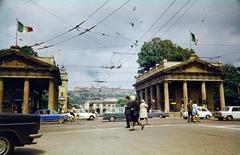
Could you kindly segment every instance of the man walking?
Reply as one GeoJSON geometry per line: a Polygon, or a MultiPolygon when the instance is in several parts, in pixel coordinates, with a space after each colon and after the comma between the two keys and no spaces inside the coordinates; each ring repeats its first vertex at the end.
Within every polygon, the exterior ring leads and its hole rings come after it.
{"type": "Polygon", "coordinates": [[[130,128],[130,124],[131,110],[131,105],[130,98],[131,97],[127,96],[125,98],[126,105],[125,106],[125,111],[126,123],[126,127],[124,128],[130,128]]]}
{"type": "Polygon", "coordinates": [[[188,115],[188,122],[191,122],[192,116],[192,101],[190,99],[187,105],[188,115]]]}

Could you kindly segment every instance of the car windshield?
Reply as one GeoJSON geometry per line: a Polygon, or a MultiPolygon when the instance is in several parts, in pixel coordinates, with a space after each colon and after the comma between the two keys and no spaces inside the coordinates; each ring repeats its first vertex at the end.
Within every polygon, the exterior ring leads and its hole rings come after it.
{"type": "Polygon", "coordinates": [[[223,111],[229,111],[229,107],[225,107],[224,106],[223,111]]]}

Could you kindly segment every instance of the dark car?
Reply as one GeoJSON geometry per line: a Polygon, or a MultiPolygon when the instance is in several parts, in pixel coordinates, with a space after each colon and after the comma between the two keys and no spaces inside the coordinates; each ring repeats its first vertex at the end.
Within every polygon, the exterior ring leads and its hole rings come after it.
{"type": "Polygon", "coordinates": [[[27,144],[35,144],[37,143],[32,141],[36,138],[41,138],[42,134],[38,132],[40,128],[40,117],[36,115],[18,114],[0,114],[0,155],[10,155],[14,149],[15,146],[23,146],[27,144]]]}
{"type": "Polygon", "coordinates": [[[103,120],[108,120],[112,122],[118,120],[124,120],[125,118],[125,113],[124,115],[125,109],[124,107],[115,107],[117,108],[113,108],[107,109],[103,115],[103,120]]]}
{"type": "Polygon", "coordinates": [[[51,109],[40,109],[42,110],[38,110],[34,113],[37,114],[40,116],[42,122],[53,122],[64,123],[64,122],[69,120],[69,116],[66,114],[60,114],[56,111],[51,109]]]}
{"type": "Polygon", "coordinates": [[[160,110],[150,110],[148,114],[148,116],[149,118],[156,117],[164,118],[169,117],[169,114],[164,112],[160,110]]]}

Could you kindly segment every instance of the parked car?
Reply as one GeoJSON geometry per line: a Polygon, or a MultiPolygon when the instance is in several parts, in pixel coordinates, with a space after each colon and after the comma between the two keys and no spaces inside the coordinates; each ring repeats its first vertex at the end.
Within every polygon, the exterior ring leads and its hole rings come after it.
{"type": "Polygon", "coordinates": [[[76,117],[75,115],[76,119],[81,119],[94,120],[96,118],[96,114],[87,112],[85,110],[81,109],[77,109],[75,110],[76,112],[75,113],[76,117]]]}
{"type": "Polygon", "coordinates": [[[0,154],[3,155],[11,155],[13,151],[15,146],[21,146],[33,144],[36,144],[36,142],[33,142],[35,138],[39,138],[43,135],[42,134],[38,132],[40,128],[40,117],[36,115],[18,114],[2,114],[4,113],[0,114],[0,154]]]}
{"type": "Polygon", "coordinates": [[[150,110],[148,114],[148,116],[149,118],[156,117],[164,118],[169,117],[169,114],[164,112],[160,110],[150,110]]]}
{"type": "MultiPolygon", "coordinates": [[[[210,119],[212,117],[212,113],[205,107],[199,106],[197,107],[198,111],[199,118],[204,119],[205,118],[206,119],[210,119]]],[[[188,118],[188,112],[184,112],[183,114],[183,118],[186,119],[188,118]]]]}
{"type": "Polygon", "coordinates": [[[39,115],[42,122],[53,122],[64,123],[64,122],[69,120],[69,118],[68,114],[60,114],[56,111],[52,109],[40,109],[42,110],[38,110],[34,113],[39,115]]]}
{"type": "Polygon", "coordinates": [[[223,110],[216,112],[214,117],[218,119],[218,120],[222,120],[226,119],[226,120],[230,121],[234,119],[240,119],[240,106],[227,106],[223,108],[223,110]]]}
{"type": "Polygon", "coordinates": [[[117,108],[113,108],[107,109],[103,115],[103,120],[108,120],[112,122],[116,121],[117,120],[124,120],[125,118],[125,113],[124,115],[125,109],[124,107],[115,107],[117,108]]]}

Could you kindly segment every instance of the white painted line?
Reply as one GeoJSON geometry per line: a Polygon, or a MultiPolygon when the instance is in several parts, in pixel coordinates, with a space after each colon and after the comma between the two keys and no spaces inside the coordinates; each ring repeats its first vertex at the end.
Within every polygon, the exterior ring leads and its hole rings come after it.
{"type": "Polygon", "coordinates": [[[221,126],[217,125],[219,126],[213,125],[215,126],[211,125],[203,125],[199,124],[198,126],[204,127],[213,128],[225,129],[236,130],[240,130],[240,126],[221,126]]]}

